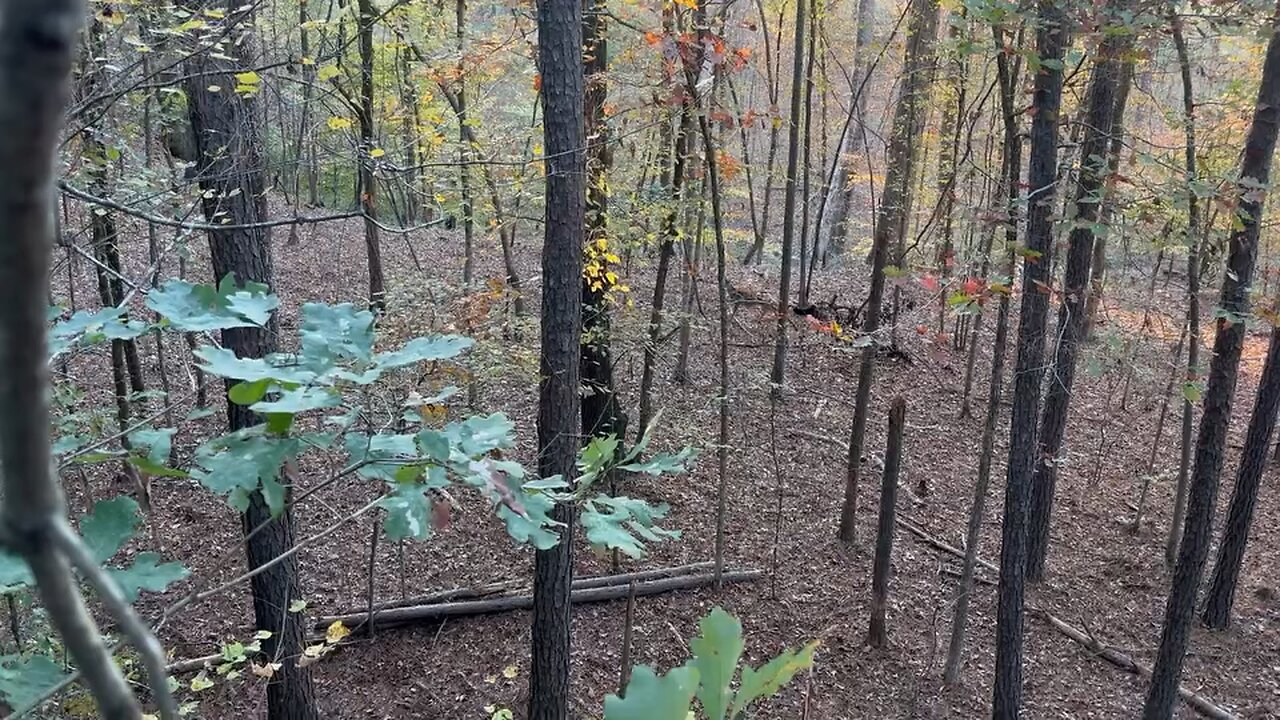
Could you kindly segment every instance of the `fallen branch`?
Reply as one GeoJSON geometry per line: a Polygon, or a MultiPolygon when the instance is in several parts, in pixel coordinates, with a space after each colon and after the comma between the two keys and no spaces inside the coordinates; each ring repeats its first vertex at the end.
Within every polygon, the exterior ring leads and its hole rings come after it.
{"type": "MultiPolygon", "coordinates": [[[[1093,654],[1128,672],[1147,678],[1151,675],[1151,668],[1137,661],[1130,656],[1100,642],[1042,609],[1034,609],[1048,624],[1060,633],[1085,647],[1093,654]]],[[[1202,715],[1217,720],[1238,720],[1238,717],[1208,698],[1179,685],[1177,692],[1186,703],[1202,715]]]]}
{"type": "MultiPolygon", "coordinates": [[[[533,608],[533,595],[520,595],[492,599],[442,603],[390,609],[374,613],[372,620],[375,627],[391,627],[440,620],[446,618],[498,613],[533,608]]],[[[572,590],[571,603],[585,603],[624,599],[632,592],[639,598],[677,590],[695,589],[712,585],[717,581],[714,574],[707,573],[635,583],[633,591],[630,584],[572,590]]],[[[337,620],[354,629],[369,621],[368,609],[360,612],[318,619],[316,629],[323,629],[337,620]]],[[[729,583],[753,581],[763,576],[763,571],[753,569],[722,573],[722,582],[729,583]]]]}
{"type": "MultiPolygon", "coordinates": [[[[505,597],[531,593],[531,586],[526,581],[501,581],[473,588],[460,587],[434,592],[419,596],[375,604],[373,608],[375,612],[398,608],[423,606],[450,602],[490,598],[496,595],[505,597]]],[[[707,561],[685,565],[652,569],[627,573],[574,579],[571,588],[575,590],[628,585],[633,582],[691,575],[711,568],[714,563],[707,561]]],[[[354,609],[316,619],[316,629],[323,629],[339,618],[369,611],[367,607],[360,609],[354,609]]]]}
{"type": "MultiPolygon", "coordinates": [[[[962,559],[966,556],[964,551],[946,543],[933,536],[923,529],[900,517],[895,520],[897,525],[906,529],[928,544],[942,551],[962,559]]],[[[976,559],[979,565],[998,574],[1000,569],[992,563],[980,557],[976,559]]]]}

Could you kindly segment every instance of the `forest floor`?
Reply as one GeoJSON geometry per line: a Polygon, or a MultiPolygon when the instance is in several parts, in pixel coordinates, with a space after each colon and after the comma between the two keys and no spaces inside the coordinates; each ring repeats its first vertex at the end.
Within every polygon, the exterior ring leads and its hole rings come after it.
{"type": "MultiPolygon", "coordinates": [[[[754,714],[760,718],[974,718],[988,713],[993,663],[995,587],[976,585],[962,685],[948,690],[940,683],[960,562],[900,529],[893,550],[888,650],[866,648],[873,533],[879,492],[879,464],[866,463],[859,505],[859,542],[848,548],[836,540],[858,354],[792,317],[786,394],[774,407],[767,392],[775,323],[770,312],[743,306],[731,328],[732,411],[727,514],[729,564],[764,570],[761,581],[638,599],[633,659],[663,670],[684,660],[699,617],[718,604],[742,619],[751,663],[815,638],[822,642],[815,667],[754,714]]],[[[1162,558],[1177,463],[1181,397],[1175,388],[1157,452],[1148,514],[1136,535],[1126,528],[1149,460],[1181,313],[1183,278],[1159,279],[1149,329],[1141,324],[1149,275],[1115,270],[1099,339],[1087,347],[1076,386],[1054,512],[1048,578],[1029,590],[1028,601],[1149,664],[1158,644],[1169,576],[1162,558]],[[1133,373],[1126,405],[1120,406],[1128,367],[1133,373]]],[[[499,707],[523,716],[527,693],[530,615],[516,612],[392,630],[352,641],[313,668],[325,718],[487,718],[499,707]]],[[[970,506],[988,384],[992,322],[987,322],[978,355],[971,417],[959,417],[966,355],[915,326],[936,327],[936,312],[918,282],[903,292],[919,301],[897,335],[909,359],[879,362],[866,444],[868,456],[883,452],[888,403],[899,394],[907,400],[907,433],[898,514],[952,545],[960,547],[970,506]]],[[[1264,482],[1230,630],[1215,633],[1196,628],[1183,684],[1246,718],[1280,718],[1280,489],[1272,471],[1264,482]]],[[[711,559],[718,482],[714,457],[717,377],[713,286],[702,282],[704,316],[696,313],[689,385],[671,382],[677,342],[661,347],[656,402],[664,411],[655,444],[664,449],[690,445],[706,449],[692,475],[626,480],[626,493],[671,504],[667,526],[682,530],[683,538],[656,546],[648,559],[623,563],[628,571],[711,559]]],[[[480,503],[471,499],[430,543],[378,544],[374,585],[379,600],[531,576],[532,551],[516,547],[480,503]]],[[[1147,683],[1108,664],[1028,612],[1025,661],[1026,717],[1136,717],[1147,683]]],[[[295,246],[279,231],[275,245],[277,289],[283,300],[282,337],[295,337],[300,302],[363,301],[367,285],[359,220],[305,229],[295,246]]],[[[154,480],[152,524],[167,556],[188,564],[195,577],[225,581],[244,567],[235,512],[190,481],[154,480]]],[[[457,308],[433,307],[439,288],[460,278],[461,233],[426,230],[408,237],[382,237],[393,307],[385,325],[391,334],[458,328],[457,308]]],[[[309,617],[365,606],[372,517],[366,516],[299,553],[309,617]]],[[[479,347],[478,409],[506,412],[518,426],[521,461],[534,458],[537,332],[517,341],[487,340],[479,347]]],[[[600,717],[603,697],[617,689],[625,601],[576,606],[573,639],[574,718],[600,717]]],[[[247,591],[234,591],[186,610],[164,627],[162,640],[178,659],[216,653],[220,642],[253,633],[247,591]]],[[[650,261],[638,255],[629,281],[636,307],[619,309],[615,322],[616,376],[625,407],[633,415],[653,279],[650,261]]],[[[1220,528],[1266,345],[1263,334],[1249,336],[1218,504],[1220,528]]],[[[376,488],[355,482],[322,492],[297,510],[297,537],[311,536],[376,496],[376,488]]],[[[251,676],[202,692],[203,717],[261,717],[266,697],[251,676]]],[[[980,555],[997,562],[1009,413],[1003,409],[980,555]]],[[[819,274],[814,296],[859,304],[867,268],[858,262],[819,274]]],[[[530,230],[517,242],[521,268],[536,317],[538,240],[530,230]]],[[[221,413],[184,425],[177,442],[182,459],[223,423],[221,413]]],[[[479,234],[479,277],[501,277],[493,238],[479,234]]],[[[190,580],[143,600],[142,609],[153,614],[191,589],[190,580]]],[[[578,575],[606,574],[610,564],[578,544],[578,575]]],[[[79,298],[95,297],[91,266],[81,260],[72,271],[79,298]]],[[[207,245],[192,238],[191,277],[208,281],[207,245]]],[[[145,241],[130,242],[124,251],[132,278],[144,272],[145,241]]],[[[130,490],[119,478],[92,477],[98,498],[130,490]]],[[[297,488],[315,486],[330,470],[302,467],[297,488]]],[[[181,358],[170,362],[178,396],[189,397],[181,358]]],[[[76,371],[106,374],[99,356],[78,362],[76,371]]],[[[667,307],[678,306],[679,278],[673,271],[667,307]]],[[[155,352],[149,340],[142,351],[154,378],[155,352]]],[[[67,483],[73,504],[83,501],[78,483],[67,483]]],[[[734,262],[731,277],[754,278],[734,262]]],[[[66,301],[65,274],[54,295],[66,301]]],[[[1211,311],[1216,285],[1204,294],[1211,311]]]]}

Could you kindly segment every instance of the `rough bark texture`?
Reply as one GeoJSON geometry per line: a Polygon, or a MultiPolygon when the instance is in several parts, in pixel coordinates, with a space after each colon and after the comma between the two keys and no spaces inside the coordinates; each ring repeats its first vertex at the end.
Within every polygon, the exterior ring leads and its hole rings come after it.
{"type": "Polygon", "coordinates": [[[1067,19],[1060,5],[1051,0],[1041,0],[1038,5],[1037,52],[1042,62],[1056,60],[1055,67],[1041,66],[1035,77],[1028,177],[1028,215],[1016,363],[1001,548],[997,612],[996,658],[992,717],[1013,719],[1019,717],[1022,698],[1022,665],[1026,508],[1034,460],[1037,413],[1043,374],[1046,317],[1048,309],[1049,266],[1057,164],[1058,124],[1063,78],[1060,64],[1069,39],[1067,19]]]}
{"type": "Polygon", "coordinates": [[[885,285],[884,270],[888,262],[890,244],[901,230],[907,192],[915,160],[915,137],[922,129],[928,94],[929,71],[933,63],[938,15],[936,0],[912,0],[907,33],[902,89],[896,106],[887,154],[886,177],[882,199],[877,213],[872,252],[871,287],[867,302],[863,333],[870,342],[862,351],[847,462],[847,478],[838,536],[845,542],[854,542],[861,456],[874,370],[876,332],[879,328],[885,285]]]}
{"type": "Polygon", "coordinates": [[[1247,433],[1229,509],[1202,615],[1203,623],[1210,628],[1225,629],[1228,625],[1258,496],[1259,485],[1267,464],[1267,456],[1280,404],[1280,330],[1273,329],[1266,359],[1247,433]]]}
{"type": "Polygon", "coordinates": [[[1238,215],[1243,225],[1231,235],[1229,255],[1221,292],[1220,306],[1234,321],[1219,316],[1195,455],[1195,462],[1190,484],[1186,519],[1150,688],[1143,711],[1144,720],[1164,720],[1171,718],[1186,649],[1197,595],[1210,544],[1213,515],[1244,338],[1247,330],[1243,320],[1249,311],[1249,291],[1256,261],[1264,195],[1258,188],[1267,186],[1280,122],[1280,8],[1279,4],[1264,62],[1261,83],[1253,119],[1244,148],[1240,176],[1238,215]]]}
{"type": "Polygon", "coordinates": [[[905,401],[901,396],[894,400],[890,410],[888,437],[886,447],[885,466],[882,478],[876,545],[873,566],[870,625],[867,644],[876,648],[888,647],[886,616],[888,601],[888,584],[895,523],[897,488],[901,465],[905,419],[905,401]]]}
{"type": "Polygon", "coordinates": [[[1058,318],[1056,350],[1043,410],[1028,512],[1027,547],[1027,579],[1038,581],[1043,575],[1048,546],[1052,506],[1057,477],[1058,457],[1064,438],[1079,349],[1085,335],[1085,306],[1095,235],[1093,224],[1099,220],[1099,210],[1110,173],[1109,151],[1111,134],[1119,119],[1115,115],[1127,51],[1131,42],[1128,35],[1114,35],[1103,40],[1096,55],[1084,120],[1086,127],[1080,158],[1073,227],[1071,231],[1058,318]]]}
{"type": "MultiPolygon", "coordinates": [[[[237,227],[262,222],[268,218],[259,116],[252,99],[233,92],[209,92],[210,84],[235,88],[234,74],[244,63],[217,58],[208,52],[195,52],[187,62],[188,110],[197,145],[197,179],[203,192],[203,210],[210,223],[224,217],[237,227]]],[[[310,671],[296,663],[305,643],[305,629],[298,614],[286,611],[293,601],[304,598],[299,586],[296,555],[251,578],[256,627],[273,632],[262,644],[265,655],[287,659],[268,685],[268,717],[272,720],[311,720],[318,717],[310,671]]],[[[271,236],[267,228],[209,231],[209,238],[214,282],[234,272],[238,282],[272,283],[271,236]]],[[[246,543],[249,569],[258,568],[290,549],[294,543],[290,511],[273,520],[261,493],[253,493],[241,521],[246,533],[263,525],[246,543]]],[[[242,328],[222,331],[222,345],[240,357],[261,357],[276,350],[276,330],[274,316],[266,328],[242,328]]],[[[260,421],[247,407],[228,402],[228,423],[231,431],[255,425],[260,421]]],[[[250,57],[252,39],[247,30],[235,46],[240,58],[250,57]]],[[[226,7],[228,16],[240,5],[233,0],[226,7]]],[[[217,4],[197,4],[199,9],[217,4]]]]}
{"type": "MultiPolygon", "coordinates": [[[[584,79],[581,0],[545,0],[538,5],[538,46],[542,85],[546,171],[544,244],[542,253],[543,285],[541,316],[541,352],[538,417],[539,475],[573,477],[579,441],[580,405],[579,386],[582,256],[585,234],[584,79]]],[[[557,547],[536,553],[529,709],[530,720],[566,720],[569,716],[572,555],[574,513],[572,505],[561,503],[554,509],[554,519],[565,524],[557,547]]]]}

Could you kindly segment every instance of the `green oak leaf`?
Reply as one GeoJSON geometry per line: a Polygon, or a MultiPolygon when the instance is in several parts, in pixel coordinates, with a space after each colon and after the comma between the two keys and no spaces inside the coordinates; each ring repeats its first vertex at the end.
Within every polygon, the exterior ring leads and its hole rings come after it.
{"type": "Polygon", "coordinates": [[[605,698],[604,720],[686,720],[690,711],[690,706],[698,686],[698,669],[686,666],[673,669],[664,676],[658,676],[651,667],[641,666],[634,669],[623,698],[611,694],[605,698]]]}

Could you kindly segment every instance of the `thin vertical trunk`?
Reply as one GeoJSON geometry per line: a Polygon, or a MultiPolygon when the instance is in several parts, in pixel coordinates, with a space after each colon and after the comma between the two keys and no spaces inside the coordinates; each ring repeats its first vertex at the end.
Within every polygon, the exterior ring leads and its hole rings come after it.
{"type": "Polygon", "coordinates": [[[837,152],[837,169],[827,187],[824,202],[830,207],[829,212],[819,212],[819,256],[825,261],[832,247],[839,249],[847,236],[848,214],[852,199],[852,178],[854,171],[855,155],[864,147],[866,132],[864,123],[866,74],[870,72],[866,56],[873,34],[876,0],[858,0],[851,75],[854,91],[837,152]]]}
{"type": "MultiPolygon", "coordinates": [[[[1185,159],[1188,205],[1188,220],[1186,237],[1188,242],[1186,323],[1188,328],[1188,346],[1185,382],[1192,383],[1198,381],[1200,342],[1200,278],[1202,272],[1200,254],[1202,229],[1198,199],[1192,186],[1197,177],[1197,152],[1195,134],[1195,100],[1192,79],[1192,70],[1183,33],[1181,19],[1175,12],[1170,12],[1170,26],[1179,62],[1183,96],[1185,144],[1185,159]]],[[[1184,393],[1181,433],[1179,466],[1174,494],[1174,506],[1165,547],[1165,563],[1170,567],[1174,565],[1183,525],[1193,446],[1193,433],[1195,406],[1188,393],[1184,393]]]]}
{"type": "Polygon", "coordinates": [[[1121,102],[1117,92],[1129,86],[1121,82],[1131,41],[1127,35],[1112,35],[1103,40],[1096,55],[1085,117],[1086,130],[1081,149],[1075,205],[1056,333],[1057,341],[1053,366],[1043,408],[1028,514],[1027,560],[1026,577],[1034,583],[1043,577],[1048,548],[1052,509],[1061,449],[1064,439],[1079,350],[1084,337],[1086,296],[1095,234],[1094,225],[1101,220],[1099,213],[1110,175],[1109,149],[1120,147],[1111,143],[1111,135],[1122,119],[1114,114],[1121,102]]]}
{"type": "Polygon", "coordinates": [[[1189,637],[1196,597],[1210,545],[1213,516],[1242,348],[1247,330],[1245,319],[1250,311],[1249,292],[1255,268],[1265,194],[1257,189],[1267,187],[1280,121],[1280,3],[1272,20],[1272,33],[1263,65],[1261,82],[1252,122],[1245,144],[1241,166],[1237,215],[1242,226],[1233,233],[1219,303],[1223,313],[1217,320],[1216,334],[1195,454],[1195,463],[1189,490],[1186,521],[1168,601],[1161,641],[1143,714],[1144,720],[1164,720],[1171,717],[1189,637]]]}
{"type": "MultiPolygon", "coordinates": [[[[985,516],[987,497],[1004,380],[1003,375],[1008,337],[1010,306],[1010,293],[1000,295],[986,412],[980,451],[978,471],[965,539],[965,552],[953,615],[947,658],[944,668],[944,682],[951,686],[958,682],[966,633],[969,603],[973,589],[982,526],[985,516]]],[[[1005,227],[1005,236],[1008,254],[1004,270],[1011,278],[1015,271],[1021,167],[1021,142],[1014,100],[1018,83],[1017,74],[1010,66],[1009,56],[1003,52],[1004,34],[997,29],[995,35],[1001,98],[1001,113],[1004,125],[1002,186],[1006,195],[1008,216],[1005,227]]]]}
{"type": "Polygon", "coordinates": [[[848,454],[846,484],[838,536],[846,543],[854,542],[860,466],[876,353],[877,335],[884,298],[885,274],[891,244],[901,232],[906,209],[905,202],[916,159],[914,138],[921,133],[928,93],[928,70],[933,64],[936,37],[938,6],[935,0],[911,0],[904,64],[904,78],[894,115],[887,156],[887,165],[883,196],[878,210],[873,237],[871,283],[863,328],[863,340],[868,344],[862,349],[848,454]]]}
{"type": "Polygon", "coordinates": [[[742,260],[747,266],[761,261],[768,233],[773,187],[773,176],[780,136],[781,120],[777,116],[780,93],[780,79],[777,65],[781,59],[782,12],[780,9],[777,33],[772,42],[768,24],[768,17],[763,0],[755,0],[759,16],[762,36],[764,41],[766,78],[770,104],[770,125],[767,157],[765,169],[765,183],[759,229],[752,246],[742,260]]]}
{"type": "MultiPolygon", "coordinates": [[[[582,253],[585,239],[585,144],[582,9],[580,0],[545,0],[538,4],[538,65],[541,72],[546,166],[545,219],[542,259],[541,348],[538,421],[539,477],[574,477],[580,422],[580,378],[582,253]]],[[[535,567],[530,687],[528,715],[531,720],[565,720],[569,719],[571,607],[569,600],[573,571],[574,507],[568,503],[558,503],[552,517],[564,525],[557,547],[536,552],[535,567]]]]}
{"type": "Polygon", "coordinates": [[[888,646],[886,615],[888,600],[888,584],[895,523],[897,489],[902,457],[906,407],[904,398],[898,396],[892,403],[889,415],[889,425],[881,487],[878,527],[873,566],[871,601],[871,617],[867,643],[874,648],[883,648],[888,646]]]}
{"type": "Polygon", "coordinates": [[[1117,199],[1115,190],[1121,155],[1123,150],[1125,133],[1124,116],[1135,68],[1133,62],[1127,62],[1124,66],[1116,96],[1115,122],[1112,133],[1107,157],[1109,161],[1107,187],[1099,214],[1099,224],[1108,227],[1108,231],[1098,235],[1095,239],[1090,271],[1089,290],[1086,301],[1084,338],[1092,337],[1094,324],[1105,288],[1107,245],[1110,221],[1116,207],[1117,199]]]}
{"type": "MultiPolygon", "coordinates": [[[[964,125],[964,113],[967,83],[967,58],[958,46],[965,24],[963,7],[953,12],[949,20],[949,54],[946,77],[946,97],[948,101],[944,107],[941,125],[937,183],[939,195],[942,237],[937,256],[937,269],[942,288],[946,287],[955,259],[953,236],[953,213],[957,191],[957,165],[961,136],[964,125]]],[[[944,333],[947,298],[944,291],[939,297],[938,312],[938,333],[944,333]]]]}
{"type": "Polygon", "coordinates": [[[801,222],[800,231],[797,239],[799,244],[798,305],[807,306],[811,280],[809,276],[809,232],[811,212],[811,182],[812,134],[814,75],[814,68],[817,51],[816,42],[818,31],[816,9],[811,12],[805,76],[805,81],[802,168],[803,177],[800,202],[801,222]]]}
{"type": "Polygon", "coordinates": [[[464,238],[463,285],[469,287],[473,281],[474,265],[474,210],[471,189],[471,176],[470,167],[471,149],[467,131],[469,120],[466,89],[465,42],[466,20],[466,0],[456,0],[455,11],[455,25],[458,59],[456,92],[457,98],[456,110],[459,126],[459,185],[464,238]]]}
{"type": "Polygon", "coordinates": [[[369,298],[371,307],[380,310],[385,307],[385,283],[377,221],[378,205],[378,189],[375,174],[375,159],[371,155],[376,146],[376,137],[374,123],[374,64],[373,31],[377,16],[371,0],[358,0],[360,24],[358,32],[360,59],[360,102],[357,111],[360,135],[358,184],[360,188],[360,204],[364,217],[364,226],[369,274],[369,298]]]}
{"type": "Polygon", "coordinates": [[[796,0],[792,79],[788,128],[788,150],[783,215],[783,233],[782,242],[773,362],[770,377],[772,394],[776,397],[781,393],[785,377],[786,353],[792,267],[796,228],[795,222],[800,156],[801,123],[804,106],[804,79],[806,47],[805,33],[809,18],[806,0],[796,0]]]}
{"type": "Polygon", "coordinates": [[[1026,543],[1026,514],[1036,443],[1035,433],[1043,369],[1046,318],[1049,302],[1048,287],[1057,164],[1058,126],[1063,78],[1061,62],[1069,39],[1068,19],[1062,7],[1052,0],[1038,0],[1037,54],[1043,64],[1035,75],[1028,178],[1028,217],[1015,377],[1001,547],[997,613],[997,629],[993,708],[993,718],[1018,718],[1022,701],[1022,654],[1026,543]]]}

